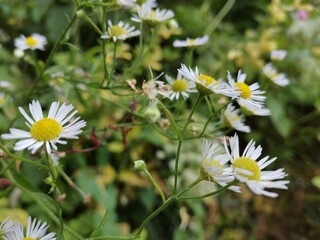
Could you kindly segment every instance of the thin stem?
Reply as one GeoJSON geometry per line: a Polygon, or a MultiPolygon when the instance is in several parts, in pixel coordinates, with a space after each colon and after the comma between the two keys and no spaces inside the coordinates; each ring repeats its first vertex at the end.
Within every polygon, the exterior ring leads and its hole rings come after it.
{"type": "Polygon", "coordinates": [[[112,68],[110,72],[110,75],[108,79],[107,87],[109,87],[112,81],[113,75],[115,70],[116,62],[116,55],[117,45],[117,41],[114,42],[113,55],[113,63],[112,68]]]}
{"type": "MultiPolygon", "coordinates": [[[[108,76],[109,75],[107,66],[106,61],[107,56],[106,47],[106,40],[104,39],[102,39],[102,54],[103,60],[104,76],[101,85],[102,89],[103,88],[108,76]]],[[[106,32],[106,20],[105,22],[106,16],[106,9],[104,6],[103,11],[102,24],[102,31],[105,32],[106,32]]]]}
{"type": "Polygon", "coordinates": [[[234,185],[237,181],[235,178],[234,180],[223,187],[219,189],[216,191],[214,191],[210,193],[199,196],[193,197],[178,197],[178,200],[189,200],[200,199],[215,195],[216,195],[224,191],[230,187],[230,186],[234,185]]]}
{"type": "Polygon", "coordinates": [[[45,169],[47,169],[49,168],[45,165],[41,164],[37,162],[36,161],[21,157],[21,156],[16,155],[12,153],[0,142],[0,147],[7,155],[8,156],[13,159],[16,160],[21,160],[21,161],[29,163],[45,169]]]}
{"type": "Polygon", "coordinates": [[[163,204],[166,200],[166,199],[161,189],[153,177],[146,168],[143,172],[147,175],[148,178],[159,193],[163,202],[163,204]]]}
{"type": "Polygon", "coordinates": [[[164,203],[148,216],[140,226],[134,236],[134,239],[139,238],[140,235],[143,230],[148,223],[161,212],[164,210],[171,204],[177,200],[179,196],[180,196],[189,190],[203,180],[200,176],[198,179],[197,179],[187,187],[180,192],[167,199],[164,203]]]}
{"type": "Polygon", "coordinates": [[[206,36],[207,35],[210,35],[214,30],[220,23],[222,20],[227,14],[230,11],[236,0],[228,0],[221,10],[220,11],[209,25],[205,31],[206,36]]]}
{"type": "Polygon", "coordinates": [[[169,110],[167,108],[160,100],[156,99],[158,104],[161,106],[168,118],[171,124],[172,124],[177,135],[179,140],[181,139],[181,136],[180,131],[176,123],[176,122],[173,117],[169,110]]]}
{"type": "Polygon", "coordinates": [[[71,20],[63,32],[58,40],[55,44],[48,57],[46,61],[45,65],[42,69],[33,87],[27,96],[27,99],[30,99],[31,96],[35,90],[42,79],[46,70],[51,63],[54,55],[64,39],[66,35],[69,31],[77,18],[77,12],[78,8],[77,8],[71,19],[71,20]]]}
{"type": "Polygon", "coordinates": [[[80,194],[83,198],[87,197],[87,194],[79,187],[75,184],[72,180],[64,171],[60,166],[57,167],[58,171],[58,172],[64,179],[68,184],[71,187],[80,194]]]}
{"type": "Polygon", "coordinates": [[[179,166],[179,162],[181,149],[184,135],[187,128],[195,111],[203,97],[200,93],[190,113],[184,126],[181,134],[179,137],[178,148],[177,146],[175,165],[175,170],[174,175],[175,173],[174,179],[174,183],[173,194],[175,194],[177,189],[178,172],[179,166]]]}

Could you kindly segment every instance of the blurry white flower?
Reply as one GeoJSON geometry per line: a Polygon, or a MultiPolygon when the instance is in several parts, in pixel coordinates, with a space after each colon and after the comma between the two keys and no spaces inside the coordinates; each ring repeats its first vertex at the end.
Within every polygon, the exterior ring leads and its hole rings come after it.
{"type": "Polygon", "coordinates": [[[187,38],[186,40],[176,40],[173,42],[173,46],[176,47],[191,47],[195,46],[202,45],[206,44],[208,42],[209,38],[206,34],[205,36],[196,38],[195,39],[191,38],[187,38]]]}
{"type": "Polygon", "coordinates": [[[278,73],[276,69],[275,69],[271,63],[267,63],[263,68],[263,73],[271,80],[276,84],[283,87],[288,85],[289,84],[289,80],[288,79],[284,73],[278,73]]]}
{"type": "Polygon", "coordinates": [[[28,219],[28,223],[26,231],[26,233],[24,233],[24,228],[20,222],[15,222],[14,226],[12,227],[13,231],[12,231],[2,238],[5,240],[56,240],[55,235],[55,233],[46,233],[47,230],[49,226],[46,222],[42,223],[40,222],[42,221],[37,221],[36,218],[32,221],[30,216],[28,219]]]}
{"type": "Polygon", "coordinates": [[[276,158],[269,159],[269,155],[257,161],[260,156],[261,156],[262,148],[260,145],[255,148],[255,142],[252,140],[248,143],[242,155],[240,155],[239,150],[239,140],[237,134],[235,134],[234,137],[230,137],[230,151],[225,138],[224,144],[226,151],[231,159],[232,166],[233,166],[235,175],[238,180],[245,183],[250,189],[254,193],[258,195],[262,195],[270,197],[277,197],[279,194],[271,192],[265,190],[269,188],[287,189],[286,185],[290,182],[286,180],[277,181],[283,178],[288,175],[284,171],[284,169],[278,169],[274,171],[264,171],[262,170],[276,160],[276,158]]]}
{"type": "Polygon", "coordinates": [[[232,104],[229,104],[226,109],[224,113],[224,121],[227,123],[225,124],[239,131],[246,132],[248,133],[251,132],[250,126],[245,125],[244,122],[245,121],[243,117],[239,113],[240,110],[235,108],[232,104]]]}
{"type": "Polygon", "coordinates": [[[241,108],[242,112],[245,113],[245,114],[251,116],[249,115],[263,116],[267,116],[271,115],[270,109],[263,107],[264,108],[259,108],[251,105],[245,104],[247,105],[242,105],[241,108]]]}
{"type": "Polygon", "coordinates": [[[32,118],[27,114],[23,108],[19,107],[19,111],[26,118],[26,125],[31,129],[27,131],[14,128],[10,128],[10,133],[1,135],[2,139],[7,140],[14,140],[21,139],[15,143],[14,151],[20,151],[27,148],[33,154],[41,147],[45,144],[46,150],[49,155],[51,152],[51,148],[57,150],[56,144],[65,144],[68,142],[61,140],[62,138],[71,139],[78,139],[78,135],[83,131],[81,130],[86,124],[85,120],[80,120],[80,116],[72,120],[78,110],[71,112],[74,107],[71,103],[70,105],[62,104],[59,108],[60,102],[53,102],[50,107],[48,117],[44,117],[40,103],[34,100],[29,104],[29,108],[32,118]]]}
{"type": "Polygon", "coordinates": [[[153,9],[150,7],[146,5],[142,5],[142,6],[137,8],[137,14],[139,14],[131,18],[132,21],[139,22],[144,22],[152,24],[158,24],[158,23],[166,21],[174,17],[174,13],[170,10],[164,9],[163,10],[157,9],[153,9]]]}
{"type": "Polygon", "coordinates": [[[13,231],[14,222],[8,217],[2,221],[0,225],[0,239],[4,239],[2,238],[7,235],[11,232],[13,231]]]}
{"type": "MultiPolygon", "coordinates": [[[[201,172],[206,180],[215,182],[221,186],[224,186],[231,182],[235,179],[233,171],[231,167],[227,165],[230,159],[228,155],[219,153],[220,149],[217,144],[215,144],[207,140],[204,140],[202,146],[202,153],[201,172]]],[[[227,189],[229,189],[236,192],[240,192],[240,188],[237,186],[231,186],[227,189]]]]}
{"type": "Polygon", "coordinates": [[[36,50],[34,49],[44,50],[44,45],[48,44],[47,43],[47,41],[46,37],[37,33],[34,33],[30,35],[32,36],[25,37],[24,35],[20,35],[19,37],[15,39],[14,43],[15,47],[23,51],[29,49],[36,50]]]}
{"type": "Polygon", "coordinates": [[[280,61],[284,59],[287,54],[288,53],[284,50],[272,50],[271,53],[271,60],[275,60],[280,61]]]}
{"type": "Polygon", "coordinates": [[[140,35],[140,31],[135,29],[135,27],[131,26],[128,24],[126,24],[121,21],[118,22],[118,24],[114,25],[109,19],[108,24],[109,26],[107,30],[107,33],[101,36],[102,39],[112,39],[114,42],[118,40],[125,40],[128,38],[134,37],[140,35]]]}

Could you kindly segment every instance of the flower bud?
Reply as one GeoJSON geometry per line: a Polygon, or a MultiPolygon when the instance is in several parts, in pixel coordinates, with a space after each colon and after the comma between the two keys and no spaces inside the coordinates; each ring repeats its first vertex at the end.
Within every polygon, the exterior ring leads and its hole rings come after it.
{"type": "Polygon", "coordinates": [[[146,119],[152,123],[153,123],[157,122],[160,118],[161,117],[161,113],[157,106],[155,104],[154,106],[150,106],[145,110],[143,114],[146,119]]]}
{"type": "Polygon", "coordinates": [[[145,171],[146,169],[146,165],[144,161],[142,160],[137,160],[135,161],[134,162],[134,170],[139,171],[145,171]]]}

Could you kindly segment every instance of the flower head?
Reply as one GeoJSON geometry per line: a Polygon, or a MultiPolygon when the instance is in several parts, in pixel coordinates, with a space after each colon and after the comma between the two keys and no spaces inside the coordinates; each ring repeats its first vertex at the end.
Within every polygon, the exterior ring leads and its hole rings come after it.
{"type": "Polygon", "coordinates": [[[230,151],[225,139],[224,143],[225,147],[227,153],[231,159],[231,162],[234,169],[235,176],[240,182],[244,182],[250,189],[254,193],[258,195],[264,195],[270,197],[276,197],[279,195],[273,192],[267,191],[268,188],[287,189],[286,185],[290,182],[285,180],[280,180],[287,176],[283,169],[278,169],[274,171],[264,171],[262,170],[276,160],[276,158],[269,159],[269,155],[259,160],[257,159],[261,156],[262,148],[260,145],[255,148],[255,143],[252,139],[246,147],[242,155],[240,155],[239,150],[239,140],[237,134],[235,134],[234,137],[230,137],[230,151]]]}
{"type": "Polygon", "coordinates": [[[150,7],[146,5],[142,5],[142,6],[137,8],[137,14],[139,14],[131,18],[132,21],[139,22],[145,22],[151,24],[157,24],[168,20],[174,17],[174,13],[170,10],[164,9],[163,10],[157,9],[153,9],[150,7]]]}
{"type": "Polygon", "coordinates": [[[19,106],[19,110],[26,120],[26,125],[31,129],[27,131],[14,128],[10,128],[10,133],[1,135],[2,139],[7,140],[13,140],[20,139],[15,145],[14,150],[19,151],[27,148],[33,154],[41,147],[45,145],[47,153],[51,154],[51,148],[57,150],[56,144],[65,144],[68,142],[60,139],[78,139],[78,135],[83,131],[81,130],[86,124],[85,120],[80,120],[80,116],[72,120],[78,110],[71,112],[74,108],[72,104],[67,105],[64,103],[59,108],[60,102],[53,102],[50,107],[49,112],[47,117],[44,117],[40,103],[34,100],[29,104],[29,108],[31,115],[31,117],[27,114],[23,108],[19,106]]]}
{"type": "Polygon", "coordinates": [[[270,62],[263,67],[263,73],[273,82],[278,85],[283,87],[288,85],[289,84],[289,80],[288,79],[284,73],[278,73],[278,72],[273,66],[270,62]]]}
{"type": "Polygon", "coordinates": [[[7,235],[11,232],[13,231],[14,222],[8,217],[6,219],[1,222],[0,227],[0,239],[4,239],[2,238],[7,235]]]}
{"type": "Polygon", "coordinates": [[[238,72],[237,81],[235,82],[230,73],[229,71],[228,74],[228,81],[231,86],[239,92],[240,96],[236,99],[239,105],[241,106],[245,105],[250,105],[254,107],[261,108],[263,107],[266,97],[261,95],[265,93],[266,92],[258,90],[260,86],[258,85],[260,84],[256,83],[249,85],[245,83],[246,75],[239,70],[238,72]]]}
{"type": "Polygon", "coordinates": [[[125,40],[128,38],[134,37],[140,35],[140,31],[135,29],[135,27],[129,26],[129,25],[122,22],[123,21],[118,22],[118,24],[114,25],[109,19],[108,24],[109,26],[107,30],[107,33],[101,36],[102,39],[111,39],[115,42],[119,40],[125,40]]]}
{"type": "Polygon", "coordinates": [[[205,95],[209,95],[213,93],[220,94],[231,97],[235,97],[240,94],[237,92],[226,83],[221,81],[219,81],[210,76],[202,74],[200,74],[197,67],[195,68],[197,69],[193,70],[189,67],[188,69],[184,64],[182,64],[180,69],[178,69],[178,72],[184,77],[195,83],[197,88],[200,93],[205,95]]]}
{"type": "Polygon", "coordinates": [[[34,49],[44,50],[44,45],[48,44],[47,43],[47,39],[44,36],[37,33],[34,33],[30,35],[32,36],[25,37],[24,35],[20,35],[19,37],[15,39],[14,44],[16,48],[24,51],[25,50],[29,49],[36,50],[34,49]]]}
{"type": "Polygon", "coordinates": [[[42,223],[41,221],[37,221],[36,218],[32,221],[31,217],[29,217],[26,231],[24,234],[24,228],[21,224],[20,222],[16,222],[13,227],[11,232],[6,235],[3,239],[6,240],[56,240],[55,235],[55,233],[46,233],[47,230],[49,226],[46,222],[42,223]]]}
{"type": "Polygon", "coordinates": [[[288,53],[284,50],[272,50],[271,53],[271,60],[273,60],[280,61],[284,59],[287,54],[288,53]]]}
{"type": "Polygon", "coordinates": [[[176,40],[173,42],[173,46],[176,47],[191,47],[195,46],[202,45],[206,44],[208,42],[209,38],[206,34],[205,36],[196,38],[195,39],[191,38],[187,38],[186,40],[176,40]]]}
{"type": "MultiPolygon", "coordinates": [[[[224,154],[219,154],[220,149],[217,144],[207,140],[204,140],[202,146],[202,153],[201,172],[205,179],[218,183],[220,186],[224,186],[233,181],[235,178],[231,167],[226,164],[230,161],[228,155],[224,154]]],[[[240,192],[239,187],[235,186],[230,186],[229,189],[236,192],[240,192]]]]}
{"type": "Polygon", "coordinates": [[[163,73],[157,77],[148,81],[144,81],[142,87],[142,91],[145,96],[147,96],[148,99],[152,101],[155,100],[159,93],[160,94],[165,95],[165,91],[163,91],[164,86],[164,82],[157,80],[158,79],[162,76],[163,73]]]}
{"type": "Polygon", "coordinates": [[[251,131],[250,126],[245,125],[244,123],[244,119],[239,113],[240,110],[235,108],[232,104],[229,104],[226,109],[224,113],[224,120],[226,124],[226,125],[230,126],[235,129],[239,131],[245,132],[249,133],[251,131]]]}
{"type": "Polygon", "coordinates": [[[182,75],[178,72],[176,80],[171,77],[167,75],[165,77],[169,84],[169,92],[164,95],[170,99],[170,100],[179,99],[180,95],[181,96],[185,99],[189,97],[189,93],[196,92],[195,85],[196,87],[195,83],[187,79],[182,77],[182,75]]]}

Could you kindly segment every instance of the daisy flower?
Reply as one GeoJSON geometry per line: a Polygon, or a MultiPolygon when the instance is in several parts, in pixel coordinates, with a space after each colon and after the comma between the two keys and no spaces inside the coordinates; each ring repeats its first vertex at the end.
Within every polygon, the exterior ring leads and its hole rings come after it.
{"type": "Polygon", "coordinates": [[[229,104],[226,109],[224,113],[224,121],[227,126],[231,126],[233,128],[239,131],[246,132],[248,133],[251,132],[250,126],[245,125],[244,122],[245,121],[244,119],[239,113],[240,110],[235,108],[232,104],[229,104]]]}
{"type": "Polygon", "coordinates": [[[153,9],[150,7],[146,5],[142,5],[142,6],[137,8],[137,14],[139,14],[131,18],[132,21],[139,22],[145,22],[151,24],[157,24],[168,20],[174,17],[174,13],[170,10],[164,9],[163,10],[157,9],[153,9]]]}
{"type": "Polygon", "coordinates": [[[194,82],[196,85],[197,89],[201,94],[205,95],[209,95],[213,93],[220,94],[230,97],[235,97],[239,95],[239,93],[232,88],[226,83],[224,82],[218,81],[211,77],[206,75],[200,74],[197,67],[195,68],[197,69],[193,70],[189,67],[188,69],[184,64],[182,64],[180,69],[178,69],[178,71],[181,75],[182,76],[189,80],[194,82]]]}
{"type": "Polygon", "coordinates": [[[32,36],[25,37],[24,35],[20,35],[19,37],[15,39],[14,44],[16,48],[24,51],[25,50],[29,49],[36,50],[34,49],[44,50],[44,45],[48,44],[47,43],[47,41],[46,37],[37,33],[34,33],[30,35],[32,36]]]}
{"type": "Polygon", "coordinates": [[[288,79],[284,73],[278,73],[276,69],[275,69],[271,63],[267,63],[263,68],[263,73],[273,82],[278,85],[283,87],[288,85],[289,84],[289,80],[288,79]]]}
{"type": "Polygon", "coordinates": [[[173,46],[176,47],[191,47],[195,46],[202,45],[206,44],[208,42],[209,38],[206,34],[205,36],[196,38],[195,39],[191,38],[187,38],[186,40],[176,40],[173,42],[173,46]]]}
{"type": "MultiPolygon", "coordinates": [[[[202,146],[202,152],[201,173],[206,180],[215,182],[221,186],[224,186],[233,181],[235,178],[232,168],[226,164],[230,161],[228,154],[217,154],[220,150],[217,143],[215,144],[208,140],[204,140],[202,146]]],[[[236,192],[240,192],[240,188],[237,186],[231,186],[227,189],[229,189],[236,192]]]]}
{"type": "Polygon", "coordinates": [[[136,0],[117,0],[116,3],[116,5],[121,6],[126,8],[130,8],[134,6],[136,2],[136,0]]]}
{"type": "Polygon", "coordinates": [[[271,115],[271,113],[270,109],[263,107],[264,108],[259,108],[249,105],[244,105],[240,107],[243,113],[249,116],[251,115],[260,116],[267,116],[271,115]]]}
{"type": "Polygon", "coordinates": [[[0,227],[0,239],[3,239],[4,235],[5,236],[12,231],[13,231],[14,222],[8,217],[6,219],[1,222],[0,227]]]}
{"type": "Polygon", "coordinates": [[[140,31],[135,29],[135,27],[129,25],[122,22],[123,21],[118,22],[118,24],[114,25],[109,19],[108,24],[109,26],[107,30],[107,33],[101,36],[102,39],[111,39],[115,42],[118,40],[125,40],[128,38],[134,37],[140,35],[140,31]]]}
{"type": "Polygon", "coordinates": [[[271,60],[273,60],[280,61],[284,59],[287,53],[285,50],[275,50],[271,51],[271,60]]]}
{"type": "Polygon", "coordinates": [[[49,226],[46,222],[42,223],[40,222],[42,221],[38,221],[37,222],[36,217],[32,222],[31,217],[29,217],[27,226],[26,233],[24,233],[24,228],[21,224],[20,222],[16,222],[13,227],[12,231],[3,238],[5,240],[56,240],[55,235],[55,233],[49,233],[45,234],[49,226]]]}
{"type": "Polygon", "coordinates": [[[239,70],[238,73],[237,77],[237,81],[235,82],[230,73],[229,71],[228,74],[228,81],[231,86],[239,92],[240,96],[236,99],[239,105],[241,106],[246,105],[250,105],[254,107],[261,108],[263,108],[264,103],[266,99],[266,97],[261,95],[265,93],[266,92],[258,90],[260,86],[259,85],[258,83],[251,84],[249,87],[249,85],[245,83],[246,75],[239,70]]]}
{"type": "Polygon", "coordinates": [[[19,110],[26,120],[26,125],[31,129],[27,131],[14,128],[10,128],[10,133],[1,135],[2,139],[7,140],[14,140],[21,139],[15,144],[14,151],[20,151],[27,148],[33,154],[41,147],[45,145],[47,153],[51,154],[51,148],[57,150],[56,144],[66,144],[68,142],[60,139],[78,139],[78,135],[83,131],[80,129],[86,126],[86,122],[78,117],[72,120],[78,110],[71,112],[74,107],[72,104],[66,105],[64,102],[59,108],[60,102],[53,102],[50,107],[49,112],[47,117],[44,117],[40,103],[34,100],[29,104],[29,108],[31,115],[31,117],[27,114],[23,108],[19,106],[19,110]]]}
{"type": "Polygon", "coordinates": [[[185,99],[187,99],[189,97],[189,93],[196,92],[197,92],[195,83],[186,79],[182,77],[182,75],[178,72],[176,80],[171,77],[167,75],[165,77],[169,84],[169,93],[166,93],[165,96],[171,100],[171,101],[175,99],[177,100],[181,96],[185,99]]]}
{"type": "Polygon", "coordinates": [[[283,169],[279,169],[272,171],[264,171],[262,170],[276,160],[276,157],[271,159],[267,156],[259,160],[257,159],[261,156],[262,148],[260,145],[255,148],[255,143],[252,139],[246,147],[242,155],[240,155],[239,150],[239,142],[237,134],[235,134],[234,137],[230,137],[230,150],[226,143],[226,139],[224,139],[224,143],[226,151],[230,158],[234,169],[235,176],[240,182],[244,182],[249,188],[252,192],[258,195],[262,195],[275,198],[279,195],[277,193],[271,192],[265,189],[271,188],[282,189],[287,189],[286,185],[290,182],[285,180],[280,180],[287,176],[283,169]]]}

